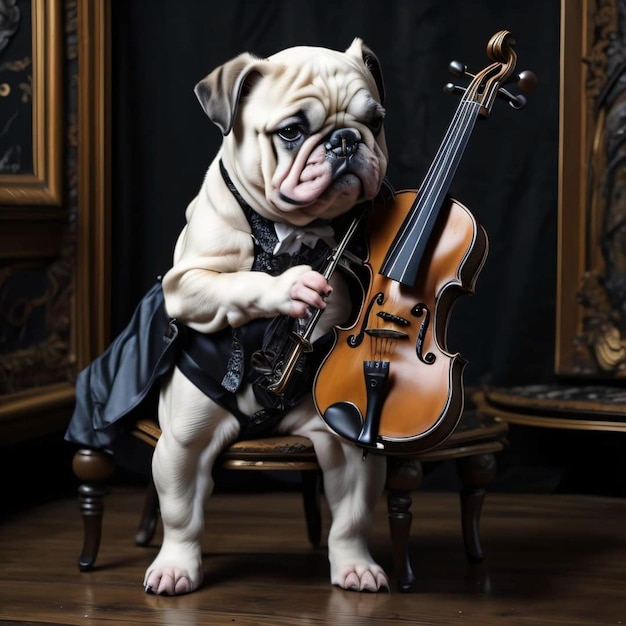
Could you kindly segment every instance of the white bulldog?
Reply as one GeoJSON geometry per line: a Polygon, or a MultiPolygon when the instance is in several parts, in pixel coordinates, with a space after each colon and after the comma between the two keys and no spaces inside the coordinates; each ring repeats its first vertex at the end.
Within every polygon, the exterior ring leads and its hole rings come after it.
{"type": "MultiPolygon", "coordinates": [[[[144,589],[152,594],[175,595],[193,592],[203,581],[202,546],[204,506],[214,487],[211,475],[214,462],[224,448],[245,434],[245,417],[265,414],[254,390],[241,373],[248,355],[237,334],[260,320],[281,316],[306,320],[313,309],[324,309],[313,341],[347,319],[352,309],[347,287],[337,272],[329,281],[300,255],[321,243],[332,247],[339,236],[332,226],[356,206],[373,199],[381,190],[388,165],[383,126],[383,86],[379,65],[373,53],[357,38],[344,53],[320,47],[293,47],[262,60],[245,53],[219,67],[196,85],[195,92],[209,118],[219,127],[225,137],[199,191],[186,210],[186,224],[176,243],[172,268],[163,276],[162,286],[167,314],[185,328],[194,347],[221,336],[223,344],[182,350],[186,355],[162,382],[159,403],[160,437],[153,456],[153,477],[159,497],[164,533],[162,548],[145,574],[144,589]],[[232,398],[226,402],[200,386],[207,369],[202,363],[203,353],[210,364],[225,344],[223,381],[214,385],[232,398]],[[283,266],[273,267],[274,259],[282,259],[283,266]]],[[[328,539],[331,584],[350,590],[375,591],[389,588],[387,577],[366,547],[373,509],[383,492],[386,475],[386,458],[371,453],[364,460],[362,450],[332,433],[315,410],[311,388],[281,415],[271,432],[302,435],[311,438],[324,476],[324,490],[333,517],[328,539]]]]}

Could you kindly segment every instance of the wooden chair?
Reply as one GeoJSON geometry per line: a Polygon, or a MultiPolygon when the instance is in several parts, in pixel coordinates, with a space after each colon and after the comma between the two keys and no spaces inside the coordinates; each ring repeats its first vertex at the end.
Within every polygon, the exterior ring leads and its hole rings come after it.
{"type": "MultiPolygon", "coordinates": [[[[418,489],[423,478],[422,464],[455,460],[459,477],[463,486],[460,492],[462,530],[466,555],[469,562],[476,563],[484,559],[479,533],[479,522],[486,490],[496,471],[495,453],[503,448],[507,427],[505,423],[470,412],[462,418],[454,433],[441,446],[412,457],[388,457],[387,498],[394,573],[397,588],[401,591],[410,591],[415,580],[408,552],[410,530],[412,521],[412,493],[418,489]]],[[[322,529],[320,502],[322,490],[321,472],[310,439],[294,436],[282,436],[263,439],[237,442],[224,451],[219,460],[221,467],[231,470],[296,470],[302,472],[302,494],[309,542],[319,547],[322,529]]],[[[99,451],[80,448],[74,455],[73,471],[81,483],[78,489],[81,513],[84,523],[84,543],[77,565],[82,572],[94,568],[100,544],[106,486],[115,469],[113,459],[99,451]]],[[[158,500],[155,488],[151,485],[147,491],[143,512],[135,537],[135,544],[145,546],[153,539],[158,519],[158,500]]],[[[135,439],[153,447],[160,437],[160,429],[153,420],[139,420],[133,433],[135,439]]]]}

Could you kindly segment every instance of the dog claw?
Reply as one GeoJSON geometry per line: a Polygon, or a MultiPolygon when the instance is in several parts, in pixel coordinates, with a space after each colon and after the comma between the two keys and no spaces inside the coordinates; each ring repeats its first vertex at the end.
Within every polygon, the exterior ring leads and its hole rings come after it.
{"type": "Polygon", "coordinates": [[[372,591],[374,592],[378,590],[378,586],[376,581],[372,573],[368,571],[365,571],[361,579],[360,586],[360,591],[372,591]]]}
{"type": "Polygon", "coordinates": [[[389,584],[385,576],[379,573],[376,578],[377,588],[377,592],[387,593],[391,592],[389,584]]]}
{"type": "Polygon", "coordinates": [[[358,575],[354,572],[350,572],[345,578],[343,587],[348,590],[355,591],[359,591],[361,586],[358,575]]]}

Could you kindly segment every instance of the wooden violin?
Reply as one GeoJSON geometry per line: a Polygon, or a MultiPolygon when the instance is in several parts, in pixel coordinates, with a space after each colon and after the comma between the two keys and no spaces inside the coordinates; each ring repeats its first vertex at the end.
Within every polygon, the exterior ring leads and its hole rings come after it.
{"type": "MultiPolygon", "coordinates": [[[[454,74],[473,76],[467,89],[448,84],[445,91],[463,93],[451,123],[419,190],[397,192],[393,197],[377,199],[367,215],[368,255],[365,265],[369,273],[369,284],[358,316],[349,328],[334,328],[334,345],[318,369],[314,382],[314,400],[321,417],[334,432],[368,450],[391,454],[416,453],[438,445],[453,432],[461,416],[464,405],[463,373],[467,363],[460,355],[448,352],[446,335],[453,304],[461,294],[473,294],[476,279],[488,254],[488,235],[464,205],[448,196],[450,186],[477,119],[489,116],[497,96],[504,97],[515,109],[525,105],[525,97],[514,95],[502,87],[512,78],[516,62],[511,32],[504,30],[495,34],[488,43],[487,54],[492,63],[475,75],[468,74],[462,64],[453,61],[449,67],[454,74]]],[[[523,90],[531,90],[537,80],[531,72],[522,72],[518,85],[523,90]]]]}

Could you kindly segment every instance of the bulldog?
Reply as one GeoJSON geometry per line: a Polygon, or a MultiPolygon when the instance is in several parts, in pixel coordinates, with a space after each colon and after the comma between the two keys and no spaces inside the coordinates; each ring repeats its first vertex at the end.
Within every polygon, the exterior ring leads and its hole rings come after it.
{"type": "Polygon", "coordinates": [[[184,330],[180,357],[160,383],[158,414],[162,434],[153,455],[152,472],[159,499],[164,532],[160,551],[145,573],[144,590],[151,594],[176,595],[195,591],[203,581],[202,543],[205,505],[213,489],[212,468],[221,450],[239,438],[255,433],[259,424],[269,424],[269,432],[307,436],[312,442],[324,476],[324,491],[332,516],[328,545],[331,583],[344,589],[360,591],[389,590],[388,579],[366,546],[374,507],[385,489],[386,459],[380,455],[364,455],[362,450],[331,432],[315,409],[311,386],[304,386],[294,401],[267,407],[250,379],[250,359],[267,330],[269,319],[308,320],[314,310],[324,310],[312,338],[313,344],[348,318],[354,304],[344,275],[337,271],[327,281],[317,263],[339,240],[342,221],[355,209],[377,197],[384,183],[388,159],[383,126],[383,81],[377,58],[358,37],[345,52],[318,47],[293,47],[261,59],[246,52],[218,67],[196,85],[195,94],[207,115],[223,134],[223,143],[208,169],[198,193],[185,210],[186,222],[175,244],[172,267],[161,278],[166,314],[184,330]]]}

